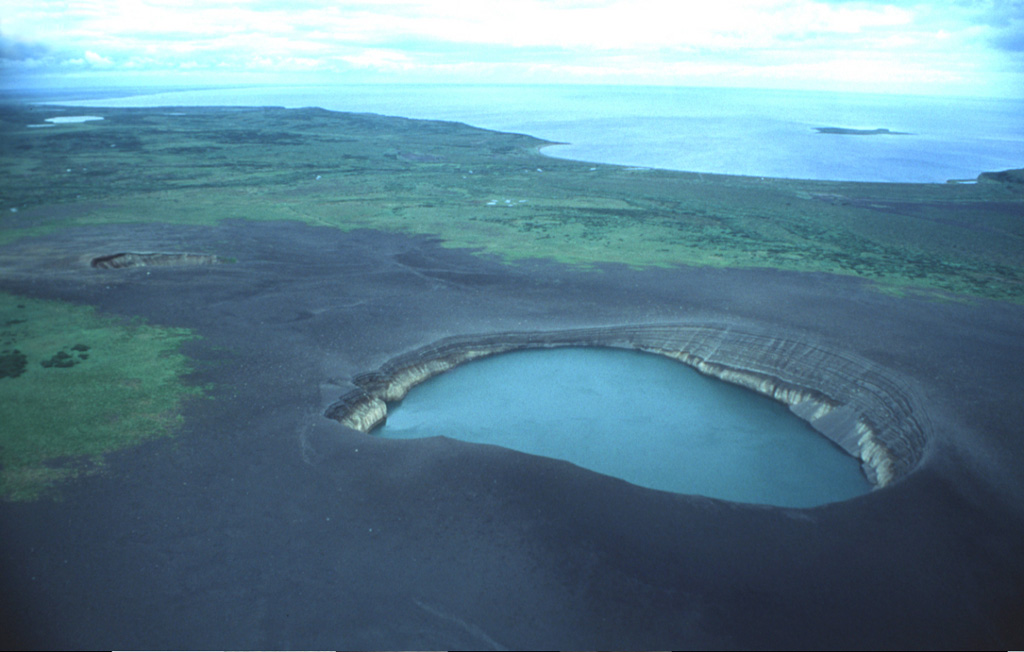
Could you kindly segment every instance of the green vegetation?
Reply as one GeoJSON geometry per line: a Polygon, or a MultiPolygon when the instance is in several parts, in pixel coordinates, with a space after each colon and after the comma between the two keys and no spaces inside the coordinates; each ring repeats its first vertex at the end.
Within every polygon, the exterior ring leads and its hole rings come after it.
{"type": "Polygon", "coordinates": [[[59,302],[34,300],[0,293],[0,497],[7,500],[35,499],[56,481],[100,469],[103,454],[169,433],[180,419],[180,401],[200,391],[183,385],[181,378],[189,369],[185,357],[177,351],[181,343],[192,337],[186,330],[158,328],[97,315],[93,309],[59,302]]]}
{"type": "Polygon", "coordinates": [[[852,275],[873,280],[887,291],[914,290],[1024,302],[1024,191],[1018,174],[983,175],[976,184],[897,184],[841,183],[704,175],[581,163],[544,157],[536,151],[545,143],[527,136],[495,133],[460,125],[303,109],[178,108],[174,109],[88,109],[105,120],[32,129],[46,117],[83,113],[76,108],[0,106],[0,244],[72,225],[160,221],[183,224],[207,224],[226,219],[293,220],[345,229],[368,228],[438,235],[448,247],[468,247],[508,259],[544,257],[575,264],[619,263],[634,266],[700,265],[768,268],[852,275]]]}

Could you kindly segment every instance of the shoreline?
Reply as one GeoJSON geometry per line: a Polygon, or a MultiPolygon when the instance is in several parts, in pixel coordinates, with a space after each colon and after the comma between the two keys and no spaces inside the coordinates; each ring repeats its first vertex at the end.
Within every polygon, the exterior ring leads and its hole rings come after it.
{"type": "MultiPolygon", "coordinates": [[[[334,97],[335,93],[353,89],[345,86],[260,86],[231,89],[203,89],[195,91],[147,94],[133,97],[110,98],[111,102],[104,104],[103,100],[66,101],[50,103],[81,107],[152,108],[156,106],[196,106],[255,107],[277,106],[296,108],[313,106],[335,112],[367,112],[381,115],[413,119],[457,122],[492,131],[530,135],[543,140],[556,140],[565,145],[595,149],[614,147],[616,142],[635,138],[637,134],[629,134],[604,143],[587,139],[615,132],[602,127],[583,132],[574,128],[554,136],[534,135],[536,129],[549,128],[566,119],[541,113],[531,117],[533,128],[524,128],[525,122],[515,124],[506,117],[495,119],[493,106],[462,87],[456,87],[454,96],[449,102],[432,98],[428,91],[432,85],[397,87],[357,87],[347,107],[334,97]],[[231,99],[229,103],[205,102],[198,95],[224,100],[231,99]],[[166,96],[166,103],[152,103],[152,98],[166,96]],[[459,110],[456,99],[466,100],[466,108],[459,110]],[[573,132],[576,137],[566,137],[573,132]]],[[[1024,166],[1024,160],[1016,153],[998,166],[989,161],[966,168],[952,169],[925,179],[904,174],[901,178],[853,178],[807,174],[796,172],[779,174],[767,169],[740,171],[726,167],[693,165],[666,165],[658,159],[636,160],[637,151],[629,150],[628,155],[614,154],[609,158],[583,155],[570,158],[544,154],[553,158],[605,165],[632,166],[681,172],[818,181],[876,183],[884,182],[943,184],[950,179],[971,178],[994,168],[1010,169],[1024,166]]],[[[536,95],[538,102],[550,95],[560,111],[574,107],[561,93],[569,94],[569,86],[546,87],[525,85],[520,87],[523,92],[536,95]]],[[[820,119],[811,114],[772,127],[791,129],[790,138],[799,138],[820,119]]],[[[717,89],[728,96],[745,93],[761,94],[766,98],[786,97],[786,92],[761,89],[717,89]]],[[[726,144],[741,161],[750,158],[752,143],[726,144]]],[[[677,152],[685,149],[693,136],[686,128],[678,126],[669,128],[663,126],[667,134],[680,131],[688,136],[676,144],[677,152]]],[[[868,95],[853,93],[846,98],[854,108],[858,102],[877,102],[879,98],[868,95]]],[[[684,125],[689,121],[707,119],[702,113],[694,117],[684,113],[666,118],[684,125]]],[[[790,152],[792,156],[808,156],[805,142],[790,152]]],[[[934,160],[938,158],[938,152],[930,150],[915,157],[934,160]]],[[[663,89],[684,94],[700,90],[705,94],[709,89],[663,89]]],[[[842,161],[841,157],[827,164],[821,163],[822,169],[832,169],[842,161]]],[[[882,158],[877,167],[892,167],[891,158],[882,158]]],[[[944,132],[924,130],[929,138],[941,137],[944,132]]],[[[632,121],[641,115],[621,115],[619,120],[632,121]]],[[[848,152],[847,157],[863,157],[869,152],[848,152]]],[[[918,98],[914,101],[937,103],[933,98],[918,98]]],[[[989,101],[996,105],[1010,101],[993,98],[989,101]]],[[[892,102],[907,102],[907,98],[895,96],[892,102]]],[[[510,92],[507,87],[496,86],[500,92],[510,92]]],[[[612,94],[621,93],[623,88],[612,88],[612,94]]],[[[655,146],[659,140],[652,140],[646,147],[655,146]]],[[[827,150],[810,156],[829,155],[827,150]]],[[[956,131],[956,122],[946,126],[956,131]]],[[[664,111],[665,107],[658,105],[656,110],[664,111]]],[[[514,104],[507,111],[517,110],[514,104]]],[[[587,95],[589,102],[595,99],[587,95]]]]}

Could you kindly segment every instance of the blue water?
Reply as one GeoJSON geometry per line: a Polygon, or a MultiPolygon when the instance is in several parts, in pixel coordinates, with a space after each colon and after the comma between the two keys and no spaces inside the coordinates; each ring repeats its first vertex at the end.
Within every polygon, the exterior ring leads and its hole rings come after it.
{"type": "Polygon", "coordinates": [[[532,454],[566,460],[585,468],[651,488],[745,502],[807,508],[868,493],[870,487],[856,461],[778,403],[744,389],[704,376],[674,360],[633,351],[588,348],[526,351],[495,356],[463,365],[413,388],[400,404],[390,406],[387,423],[373,433],[387,438],[416,438],[441,435],[470,442],[492,444],[532,454]]]}
{"type": "Polygon", "coordinates": [[[943,182],[952,179],[975,179],[981,172],[1024,167],[1024,104],[1021,100],[903,96],[752,89],[596,86],[503,86],[357,85],[353,86],[278,87],[178,92],[79,102],[81,106],[129,106],[270,105],[292,107],[316,106],[332,110],[458,121],[485,128],[529,134],[555,142],[570,143],[544,149],[548,155],[595,162],[711,173],[848,181],[943,182]],[[819,134],[814,128],[829,126],[866,129],[885,128],[910,135],[860,136],[819,134]]]}

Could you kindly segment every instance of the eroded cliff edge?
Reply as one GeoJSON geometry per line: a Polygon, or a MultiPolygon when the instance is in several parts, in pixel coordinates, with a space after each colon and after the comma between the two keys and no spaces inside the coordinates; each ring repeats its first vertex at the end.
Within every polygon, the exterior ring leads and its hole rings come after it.
{"type": "Polygon", "coordinates": [[[895,372],[865,358],[810,342],[805,338],[781,336],[734,325],[680,324],[652,326],[622,326],[540,332],[514,332],[450,337],[390,359],[377,370],[353,378],[354,387],[326,410],[326,416],[365,433],[387,420],[387,403],[401,400],[412,387],[455,366],[478,358],[522,349],[596,346],[632,349],[667,356],[691,366],[698,371],[753,390],[786,404],[791,411],[860,461],[865,474],[875,486],[884,486],[908,473],[921,458],[930,427],[915,385],[895,372]]]}

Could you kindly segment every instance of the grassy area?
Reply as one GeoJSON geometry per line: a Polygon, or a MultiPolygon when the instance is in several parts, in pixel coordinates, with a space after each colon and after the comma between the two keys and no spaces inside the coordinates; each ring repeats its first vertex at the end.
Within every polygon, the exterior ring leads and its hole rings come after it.
{"type": "Polygon", "coordinates": [[[1024,185],[1018,175],[993,175],[976,184],[887,184],[819,182],[704,175],[590,164],[547,158],[537,152],[544,143],[528,136],[494,133],[457,124],[335,113],[317,109],[77,109],[6,106],[0,115],[0,243],[74,224],[152,221],[199,224],[232,218],[259,220],[289,219],[346,229],[369,228],[439,235],[448,246],[474,248],[510,259],[544,257],[575,264],[620,263],[635,266],[697,265],[763,267],[853,275],[871,279],[887,290],[914,289],[1024,302],[1024,185]],[[83,114],[103,116],[105,120],[32,129],[47,116],[83,114]]]}
{"type": "Polygon", "coordinates": [[[97,315],[92,308],[51,301],[33,300],[0,293],[0,497],[7,500],[27,500],[40,496],[57,481],[100,469],[104,454],[152,438],[168,434],[180,420],[180,401],[200,390],[184,385],[181,376],[189,371],[187,360],[178,350],[181,343],[193,336],[183,329],[163,329],[139,323],[127,324],[114,318],[97,315]]]}

